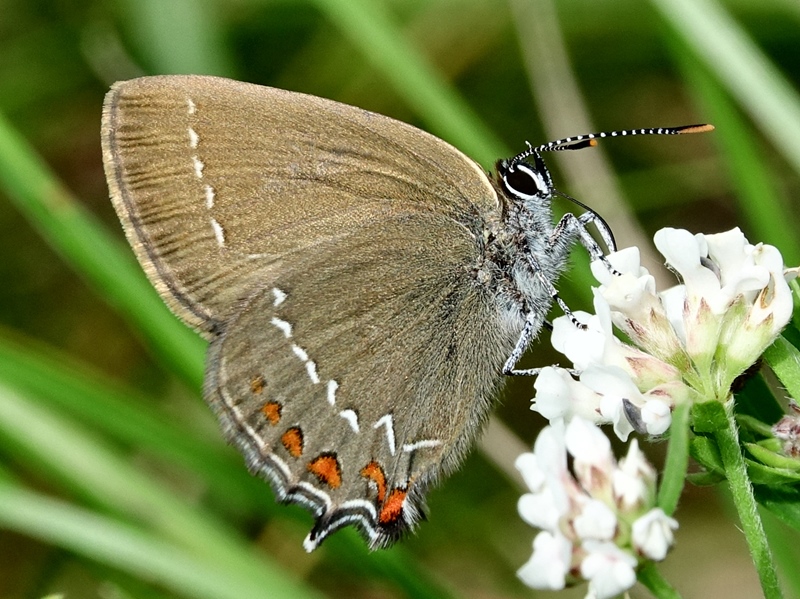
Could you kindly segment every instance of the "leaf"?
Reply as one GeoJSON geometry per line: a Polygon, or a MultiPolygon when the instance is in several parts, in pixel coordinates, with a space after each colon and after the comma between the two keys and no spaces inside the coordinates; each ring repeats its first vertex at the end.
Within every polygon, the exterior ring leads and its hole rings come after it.
{"type": "Polygon", "coordinates": [[[794,485],[800,482],[800,472],[767,466],[763,464],[746,459],[748,474],[753,484],[769,487],[780,487],[788,485],[794,485]]]}
{"type": "Polygon", "coordinates": [[[796,489],[781,489],[779,490],[762,486],[755,487],[755,493],[758,503],[770,511],[779,519],[784,523],[796,530],[800,531],[800,490],[796,489]]]}
{"type": "Polygon", "coordinates": [[[712,433],[727,427],[727,418],[723,405],[715,400],[706,402],[694,404],[692,408],[692,427],[696,433],[712,433]]]}
{"type": "Polygon", "coordinates": [[[720,475],[724,479],[725,470],[719,450],[715,442],[710,438],[702,436],[697,436],[691,442],[689,448],[691,457],[708,471],[715,474],[720,475]]]}
{"type": "Polygon", "coordinates": [[[750,443],[743,444],[749,452],[762,464],[768,467],[783,470],[800,472],[800,460],[786,456],[760,444],[750,443]]]}
{"type": "Polygon", "coordinates": [[[800,400],[800,351],[783,336],[779,336],[771,346],[764,352],[764,358],[767,363],[792,397],[800,400]]]}

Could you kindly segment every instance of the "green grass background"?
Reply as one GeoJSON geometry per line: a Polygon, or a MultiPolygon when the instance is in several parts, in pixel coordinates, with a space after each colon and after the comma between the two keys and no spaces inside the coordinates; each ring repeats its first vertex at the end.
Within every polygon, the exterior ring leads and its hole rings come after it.
{"type": "MultiPolygon", "coordinates": [[[[0,0],[0,425],[0,598],[34,598],[62,592],[67,597],[239,598],[284,597],[537,597],[517,582],[513,572],[529,557],[534,532],[517,518],[515,506],[520,489],[502,468],[504,445],[492,437],[489,454],[475,451],[461,471],[430,495],[430,520],[411,538],[388,551],[368,553],[352,530],[338,533],[310,556],[300,546],[312,520],[301,508],[276,506],[267,485],[248,476],[238,455],[226,446],[199,395],[204,345],[168,313],[139,270],[112,210],[102,171],[98,128],[103,95],[113,81],[145,74],[198,73],[222,75],[333,98],[405,120],[449,140],[486,166],[533,143],[592,130],[713,122],[718,130],[702,136],[613,140],[594,149],[549,159],[561,188],[600,210],[623,246],[649,239],[663,225],[711,233],[740,225],[750,239],[778,245],[788,264],[800,264],[798,225],[800,166],[800,5],[790,0],[617,0],[610,2],[575,0],[203,0],[0,0]]],[[[689,487],[676,514],[681,524],[676,547],[661,569],[686,597],[753,597],[759,594],[756,577],[723,493],[689,487]]],[[[543,422],[529,410],[531,381],[514,381],[502,397],[499,418],[528,446],[543,422]]],[[[585,254],[577,251],[572,272],[560,286],[573,309],[589,309],[585,254]]],[[[788,582],[795,590],[797,538],[767,519],[788,582]]],[[[543,343],[528,359],[538,365],[555,360],[543,343]]],[[[649,253],[645,265],[657,271],[659,258],[649,253]]],[[[653,446],[650,454],[657,463],[664,447],[653,446]]]]}

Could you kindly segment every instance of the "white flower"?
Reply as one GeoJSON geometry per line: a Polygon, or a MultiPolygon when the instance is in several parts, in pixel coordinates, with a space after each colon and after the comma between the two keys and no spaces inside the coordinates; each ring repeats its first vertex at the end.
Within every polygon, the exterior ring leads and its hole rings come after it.
{"type": "Polygon", "coordinates": [[[566,426],[561,422],[543,429],[536,441],[533,452],[520,455],[516,464],[531,491],[519,500],[519,512],[525,521],[542,529],[534,542],[534,553],[518,573],[519,578],[534,588],[555,590],[576,582],[577,571],[590,583],[590,591],[600,597],[611,597],[630,587],[635,579],[634,571],[640,557],[658,553],[658,541],[668,546],[671,541],[667,534],[657,535],[659,523],[670,522],[652,517],[645,549],[632,545],[631,524],[655,506],[656,471],[645,459],[635,440],[631,445],[627,456],[617,464],[609,440],[592,422],[576,415],[566,426]],[[572,472],[567,466],[567,454],[572,457],[572,472]]]}
{"type": "MultiPolygon", "coordinates": [[[[615,324],[619,327],[636,343],[655,356],[664,360],[670,360],[674,354],[682,352],[681,344],[655,292],[655,280],[646,269],[640,266],[638,248],[628,248],[607,256],[608,260],[621,275],[613,275],[599,260],[592,263],[592,270],[601,285],[595,292],[595,297],[602,297],[608,307],[602,310],[609,310],[615,324]]],[[[595,298],[595,309],[599,315],[600,311],[595,298]]],[[[606,333],[613,337],[611,330],[606,333]]]]}
{"type": "Polygon", "coordinates": [[[543,531],[536,536],[533,543],[533,553],[530,559],[517,571],[517,575],[523,583],[532,588],[547,590],[560,590],[565,587],[566,576],[570,569],[572,548],[571,542],[558,532],[554,533],[543,531]]]}
{"type": "Polygon", "coordinates": [[[574,380],[571,374],[565,369],[554,367],[546,367],[541,370],[533,386],[537,392],[531,409],[538,412],[552,423],[560,420],[568,421],[576,414],[595,422],[599,421],[600,396],[587,387],[574,380]]]}
{"type": "Polygon", "coordinates": [[[732,381],[760,356],[786,324],[791,315],[792,300],[787,281],[795,273],[784,270],[781,254],[772,246],[761,244],[755,246],[748,243],[739,228],[713,235],[692,235],[685,230],[663,229],[655,235],[655,243],[671,267],[680,274],[684,284],[661,294],[661,300],[669,320],[691,359],[693,368],[702,378],[715,379],[723,400],[732,381]]]}
{"type": "Polygon", "coordinates": [[[668,517],[660,508],[654,508],[636,520],[632,527],[632,539],[634,547],[643,555],[650,559],[657,560],[663,560],[674,541],[673,531],[678,529],[678,522],[672,518],[668,517]]]}
{"type": "Polygon", "coordinates": [[[574,458],[576,467],[581,470],[586,466],[593,466],[609,472],[614,465],[614,459],[609,440],[597,426],[582,418],[576,417],[567,425],[565,433],[565,447],[574,458]]]}
{"type": "Polygon", "coordinates": [[[647,433],[651,435],[660,435],[667,431],[671,423],[671,410],[669,405],[665,402],[659,399],[648,399],[642,408],[641,413],[641,419],[645,426],[647,433]]]}
{"type": "Polygon", "coordinates": [[[785,326],[792,314],[793,300],[788,282],[798,274],[798,269],[784,270],[781,254],[773,246],[749,244],[739,229],[714,235],[692,234],[684,230],[664,228],[653,239],[670,267],[681,276],[682,284],[656,294],[654,279],[640,264],[638,250],[632,247],[607,256],[616,273],[597,260],[591,267],[601,286],[595,289],[595,315],[576,313],[586,329],[577,328],[568,317],[555,318],[552,345],[571,360],[579,374],[578,384],[569,376],[572,371],[543,369],[544,380],[536,382],[536,409],[552,421],[581,415],[596,423],[612,423],[616,435],[624,442],[634,430],[652,435],[663,435],[671,424],[671,412],[679,403],[712,400],[727,401],[733,380],[747,369],[764,351],[785,326]],[[612,323],[625,332],[638,348],[621,342],[613,335],[612,323]]]}
{"type": "Polygon", "coordinates": [[[641,506],[647,507],[653,504],[655,500],[656,470],[647,461],[639,448],[637,440],[635,438],[630,444],[627,456],[619,461],[619,466],[613,474],[612,485],[615,499],[621,510],[628,511],[639,508],[641,506]]]}
{"type": "Polygon", "coordinates": [[[590,539],[602,541],[612,541],[617,528],[617,518],[613,511],[604,503],[598,500],[592,499],[585,502],[578,516],[575,517],[573,524],[576,534],[582,539],[590,539]]]}
{"type": "Polygon", "coordinates": [[[533,453],[525,453],[517,458],[515,465],[522,475],[531,492],[522,496],[518,502],[518,510],[522,518],[533,526],[546,529],[557,529],[559,518],[567,512],[570,506],[568,495],[568,489],[564,486],[570,477],[567,469],[563,425],[557,425],[544,428],[536,439],[533,453]]]}
{"type": "Polygon", "coordinates": [[[517,508],[519,513],[523,520],[532,526],[544,529],[556,529],[561,513],[551,490],[545,487],[540,493],[527,493],[521,496],[518,502],[517,508]]]}
{"type": "Polygon", "coordinates": [[[582,311],[576,311],[572,315],[587,328],[576,327],[572,319],[567,316],[561,316],[554,319],[551,337],[551,343],[556,350],[568,357],[577,369],[581,370],[589,364],[601,359],[604,353],[607,335],[611,332],[604,327],[599,318],[582,311]]]}
{"type": "Polygon", "coordinates": [[[701,264],[701,258],[708,255],[707,244],[702,236],[696,236],[683,229],[664,228],[655,233],[654,240],[656,247],[664,256],[670,267],[680,275],[686,290],[686,296],[692,304],[697,304],[700,298],[705,298],[715,311],[716,314],[724,311],[724,302],[719,302],[720,281],[716,273],[701,264]]]}
{"type": "Polygon", "coordinates": [[[583,548],[587,553],[580,566],[581,576],[590,581],[589,590],[597,599],[610,599],[631,588],[636,580],[635,568],[638,561],[628,553],[623,551],[611,542],[585,541],[583,548]]]}
{"type": "Polygon", "coordinates": [[[792,293],[787,281],[797,275],[796,270],[784,270],[781,256],[777,249],[771,246],[760,244],[752,249],[751,255],[755,264],[766,273],[767,282],[754,298],[743,323],[737,323],[729,327],[730,336],[722,341],[727,349],[726,355],[728,367],[734,371],[743,371],[768,347],[790,319],[793,308],[792,293]]]}
{"type": "Polygon", "coordinates": [[[616,366],[594,365],[581,373],[580,381],[602,397],[600,404],[600,412],[606,422],[613,423],[614,431],[620,440],[626,441],[629,435],[634,429],[625,413],[624,404],[625,399],[636,406],[645,404],[643,396],[626,372],[616,366]]]}

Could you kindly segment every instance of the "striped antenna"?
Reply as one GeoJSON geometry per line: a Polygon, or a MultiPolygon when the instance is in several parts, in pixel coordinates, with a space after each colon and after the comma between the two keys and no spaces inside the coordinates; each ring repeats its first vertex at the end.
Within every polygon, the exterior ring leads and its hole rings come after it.
{"type": "Polygon", "coordinates": [[[648,135],[672,135],[707,132],[714,129],[713,125],[707,124],[690,125],[675,127],[622,130],[587,134],[564,138],[546,143],[537,147],[533,147],[528,143],[529,149],[513,158],[510,162],[515,163],[539,152],[554,151],[575,150],[597,145],[597,139],[613,137],[648,135]]]}

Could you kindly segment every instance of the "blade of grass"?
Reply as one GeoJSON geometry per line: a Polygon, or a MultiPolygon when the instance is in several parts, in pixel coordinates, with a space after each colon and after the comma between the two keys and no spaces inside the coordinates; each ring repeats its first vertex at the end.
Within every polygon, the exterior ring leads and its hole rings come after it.
{"type": "Polygon", "coordinates": [[[796,400],[800,400],[800,351],[795,347],[783,336],[779,336],[771,346],[764,352],[764,358],[790,396],[796,400]]]}
{"type": "Polygon", "coordinates": [[[89,426],[95,431],[101,431],[115,440],[138,449],[143,449],[168,461],[188,468],[199,475],[217,497],[224,497],[226,506],[233,510],[266,511],[275,503],[269,497],[268,486],[262,481],[248,474],[243,465],[243,460],[233,449],[223,443],[221,436],[209,437],[204,430],[193,430],[184,422],[181,427],[175,425],[174,416],[160,409],[158,402],[119,385],[59,352],[28,340],[24,343],[16,341],[0,331],[0,380],[36,399],[46,409],[54,409],[89,426]]]}
{"type": "Polygon", "coordinates": [[[123,21],[129,29],[140,54],[145,58],[153,74],[204,74],[234,77],[235,70],[221,25],[224,12],[213,2],[197,2],[193,0],[171,0],[167,3],[160,0],[118,0],[117,3],[125,17],[123,21]]]}
{"type": "MultiPolygon", "coordinates": [[[[502,43],[507,31],[507,12],[497,10],[497,6],[480,0],[437,0],[421,4],[400,23],[403,37],[436,66],[438,75],[448,81],[457,80],[459,76],[473,68],[480,69],[480,61],[486,59],[492,48],[502,43]]],[[[375,85],[374,70],[366,62],[362,68],[354,68],[351,61],[343,65],[341,61],[347,57],[339,57],[338,68],[335,62],[329,59],[331,43],[327,36],[325,40],[327,51],[316,54],[317,61],[306,69],[303,74],[312,81],[327,75],[335,77],[340,86],[336,98],[350,104],[366,107],[386,115],[398,110],[397,106],[400,100],[391,87],[375,85]]],[[[348,57],[355,51],[349,48],[348,57]]],[[[286,71],[296,66],[292,63],[286,71]]],[[[295,60],[303,60],[304,55],[295,60]]]]}
{"type": "Polygon", "coordinates": [[[678,36],[682,37],[695,54],[702,60],[781,152],[797,173],[800,173],[800,95],[787,79],[753,42],[722,6],[714,0],[650,0],[678,36]]]}
{"type": "Polygon", "coordinates": [[[94,437],[80,427],[46,410],[27,397],[0,386],[0,441],[6,445],[9,453],[19,456],[39,472],[47,472],[49,481],[58,482],[70,490],[123,516],[144,523],[169,539],[183,545],[199,556],[214,561],[231,572],[261,583],[267,588],[273,583],[280,585],[290,584],[284,573],[263,556],[256,556],[239,536],[216,519],[212,514],[177,497],[134,467],[124,454],[94,437]]]}
{"type": "Polygon", "coordinates": [[[202,383],[202,367],[206,344],[173,316],[145,277],[132,254],[99,223],[93,215],[87,212],[63,186],[35,152],[0,113],[0,182],[16,206],[63,259],[91,283],[98,294],[128,319],[136,329],[142,332],[155,352],[193,388],[199,389],[202,383]]]}
{"type": "Polygon", "coordinates": [[[424,121],[431,131],[453,144],[485,166],[491,165],[501,156],[506,156],[511,153],[500,140],[488,129],[451,84],[444,80],[421,54],[409,43],[384,9],[382,3],[369,0],[314,0],[315,4],[340,30],[344,36],[362,52],[364,56],[387,80],[404,100],[424,121]]]}
{"type": "Polygon", "coordinates": [[[689,424],[691,404],[686,403],[677,405],[673,413],[673,419],[670,429],[670,436],[667,455],[664,470],[658,492],[658,506],[668,515],[673,515],[677,507],[686,479],[689,455],[689,424]]]}
{"type": "Polygon", "coordinates": [[[728,173],[735,186],[739,209],[748,222],[756,240],[774,245],[780,249],[786,264],[797,264],[800,260],[800,246],[793,221],[774,181],[775,177],[758,150],[760,141],[751,131],[719,84],[689,51],[682,39],[676,35],[675,48],[672,54],[682,69],[685,78],[690,84],[710,122],[714,123],[716,130],[713,137],[720,147],[727,164],[728,173]]]}
{"type": "Polygon", "coordinates": [[[194,556],[184,548],[176,546],[132,526],[26,490],[3,480],[0,484],[0,526],[80,554],[90,559],[115,567],[156,584],[164,585],[182,596],[206,599],[279,598],[320,597],[316,592],[289,581],[283,576],[272,577],[267,584],[262,580],[242,576],[238,570],[226,568],[225,564],[194,556]]]}

